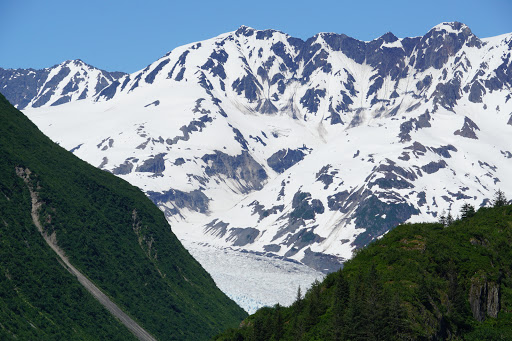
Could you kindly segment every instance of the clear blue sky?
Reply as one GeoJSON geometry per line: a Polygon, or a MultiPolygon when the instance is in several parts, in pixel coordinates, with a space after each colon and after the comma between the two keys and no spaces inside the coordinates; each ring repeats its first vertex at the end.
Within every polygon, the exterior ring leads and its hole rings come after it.
{"type": "Polygon", "coordinates": [[[0,68],[41,68],[48,67],[66,60],[79,58],[92,65],[106,70],[132,72],[143,68],[177,46],[210,38],[222,33],[236,30],[241,24],[260,29],[274,28],[304,40],[319,32],[343,33],[361,40],[371,40],[389,31],[400,37],[424,35],[431,27],[445,21],[459,21],[468,25],[478,37],[488,37],[512,32],[512,0],[425,0],[421,1],[407,0],[370,1],[356,0],[295,1],[265,0],[216,0],[205,1],[185,0],[176,1],[148,0],[0,0],[0,68]]]}

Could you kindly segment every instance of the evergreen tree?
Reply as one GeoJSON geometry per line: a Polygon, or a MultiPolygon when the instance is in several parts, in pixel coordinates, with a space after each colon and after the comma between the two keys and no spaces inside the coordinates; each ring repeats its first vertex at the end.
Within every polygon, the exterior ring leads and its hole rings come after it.
{"type": "Polygon", "coordinates": [[[296,298],[294,304],[297,308],[297,309],[300,313],[302,306],[302,301],[303,299],[300,284],[297,291],[297,293],[296,298]]]}
{"type": "Polygon", "coordinates": [[[406,316],[407,314],[404,308],[402,307],[400,298],[397,292],[392,293],[388,292],[386,296],[388,297],[391,296],[391,300],[387,306],[387,311],[383,318],[383,327],[381,337],[386,340],[397,339],[410,339],[409,338],[406,322],[406,316]]]}
{"type": "Polygon", "coordinates": [[[283,326],[284,321],[283,320],[282,308],[278,302],[274,307],[275,311],[274,317],[275,323],[275,325],[274,329],[273,336],[275,340],[279,340],[283,338],[284,333],[283,326]]]}
{"type": "Polygon", "coordinates": [[[475,213],[475,208],[470,204],[469,203],[465,203],[462,207],[461,210],[460,215],[461,213],[461,219],[469,218],[474,216],[476,212],[475,213]]]}
{"type": "Polygon", "coordinates": [[[365,291],[364,290],[365,303],[363,307],[363,331],[366,339],[371,340],[377,340],[382,338],[380,336],[383,330],[385,313],[387,305],[386,299],[383,294],[383,287],[378,273],[374,264],[372,264],[367,275],[365,291]]]}
{"type": "Polygon", "coordinates": [[[310,329],[313,325],[317,323],[318,318],[321,314],[321,299],[320,297],[321,285],[319,281],[315,280],[311,287],[311,288],[308,292],[307,309],[307,313],[305,322],[306,326],[306,331],[310,329]]]}
{"type": "Polygon", "coordinates": [[[499,189],[495,192],[495,194],[493,202],[493,207],[502,207],[506,205],[507,205],[507,200],[505,196],[504,192],[499,189]]]}
{"type": "Polygon", "coordinates": [[[446,226],[446,214],[445,210],[443,210],[439,218],[439,223],[443,225],[444,226],[446,226]]]}
{"type": "Polygon", "coordinates": [[[334,297],[332,309],[333,313],[332,326],[332,339],[337,341],[343,339],[343,318],[346,307],[349,297],[349,285],[344,276],[340,270],[336,279],[336,283],[334,293],[334,297]]]}
{"type": "Polygon", "coordinates": [[[453,224],[454,220],[455,220],[451,214],[451,206],[448,212],[448,216],[447,214],[446,219],[445,226],[449,226],[453,224]]]}

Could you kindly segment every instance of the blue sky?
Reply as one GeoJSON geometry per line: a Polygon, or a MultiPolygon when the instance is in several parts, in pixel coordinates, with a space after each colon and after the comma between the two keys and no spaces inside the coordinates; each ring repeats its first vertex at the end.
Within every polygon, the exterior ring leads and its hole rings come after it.
{"type": "Polygon", "coordinates": [[[92,65],[106,70],[132,72],[143,68],[177,46],[210,38],[222,33],[235,30],[242,25],[262,29],[273,28],[303,39],[320,32],[344,33],[360,40],[371,40],[389,31],[400,37],[424,35],[431,27],[445,21],[460,21],[468,25],[478,37],[488,37],[512,32],[512,0],[473,0],[377,1],[345,0],[307,1],[300,0],[290,1],[269,0],[205,1],[186,0],[176,1],[150,0],[89,0],[85,1],[65,0],[0,0],[0,68],[41,68],[48,67],[66,60],[79,58],[92,65]]]}

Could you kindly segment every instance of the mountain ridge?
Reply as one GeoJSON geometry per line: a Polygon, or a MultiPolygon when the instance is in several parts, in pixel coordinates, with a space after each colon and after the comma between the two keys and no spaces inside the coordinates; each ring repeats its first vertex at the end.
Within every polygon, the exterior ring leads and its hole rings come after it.
{"type": "Polygon", "coordinates": [[[159,339],[205,339],[229,325],[236,325],[246,313],[216,287],[211,277],[177,240],[164,216],[141,191],[109,173],[101,171],[74,156],[42,134],[32,122],[0,95],[0,114],[2,121],[0,143],[0,180],[1,244],[0,253],[1,337],[32,339],[131,339],[131,334],[78,284],[77,277],[73,276],[45,242],[43,236],[47,237],[52,245],[56,243],[76,270],[83,274],[124,312],[150,333],[159,339]],[[34,218],[41,224],[34,224],[34,218]]]}
{"type": "Polygon", "coordinates": [[[454,22],[437,25],[422,37],[398,38],[389,33],[366,43],[342,34],[320,33],[304,41],[274,30],[258,31],[245,26],[214,38],[176,48],[142,70],[120,78],[104,88],[92,98],[53,107],[27,108],[26,112],[49,136],[92,164],[118,175],[143,189],[166,214],[180,237],[288,257],[323,271],[333,271],[357,249],[404,221],[435,220],[444,211],[458,209],[456,200],[464,199],[476,206],[484,205],[498,185],[508,192],[512,185],[505,175],[510,151],[505,138],[512,122],[510,57],[512,34],[480,40],[465,24],[454,22]],[[85,128],[86,134],[76,133],[85,128]]]}

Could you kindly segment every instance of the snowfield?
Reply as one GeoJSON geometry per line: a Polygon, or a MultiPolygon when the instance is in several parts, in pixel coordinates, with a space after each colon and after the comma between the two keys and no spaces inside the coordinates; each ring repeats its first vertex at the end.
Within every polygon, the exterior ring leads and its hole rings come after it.
{"type": "MultiPolygon", "coordinates": [[[[323,273],[337,270],[354,252],[403,222],[437,221],[442,213],[456,216],[465,202],[478,208],[487,205],[498,188],[512,197],[512,71],[512,34],[480,39],[463,23],[442,23],[421,37],[397,38],[391,32],[366,43],[341,34],[321,33],[304,41],[273,30],[259,31],[243,26],[236,31],[177,48],[144,69],[129,75],[87,71],[91,66],[69,61],[43,72],[46,77],[35,96],[17,104],[46,135],[82,159],[141,188],[164,212],[174,232],[212,275],[221,288],[250,312],[258,306],[291,303],[299,285],[306,287],[323,273]]],[[[11,79],[22,81],[25,73],[18,71],[11,79]]]]}

